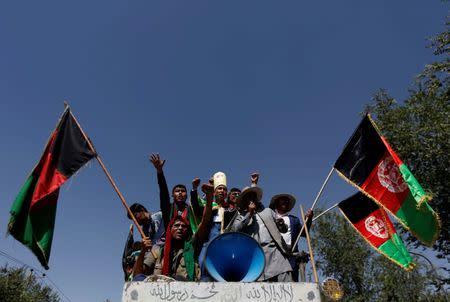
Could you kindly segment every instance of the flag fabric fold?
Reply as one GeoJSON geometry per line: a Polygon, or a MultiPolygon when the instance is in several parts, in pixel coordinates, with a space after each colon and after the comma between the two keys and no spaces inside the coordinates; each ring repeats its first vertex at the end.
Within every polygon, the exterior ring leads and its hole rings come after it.
{"type": "Polygon", "coordinates": [[[413,269],[415,265],[401,238],[397,233],[387,213],[373,201],[359,192],[339,203],[338,206],[344,216],[352,225],[356,230],[372,247],[392,261],[407,270],[413,269]]]}
{"type": "Polygon", "coordinates": [[[122,266],[124,274],[124,277],[125,281],[128,281],[129,274],[127,270],[127,267],[129,263],[128,257],[130,257],[133,250],[134,241],[133,234],[133,224],[131,224],[129,230],[127,238],[125,244],[122,256],[122,266]]]}
{"type": "Polygon", "coordinates": [[[338,158],[334,166],[339,175],[392,214],[401,224],[420,240],[431,247],[439,235],[440,222],[437,213],[430,207],[426,201],[431,200],[405,164],[401,160],[378,130],[370,115],[366,115],[347,143],[342,153],[338,158]]]}
{"type": "Polygon", "coordinates": [[[40,160],[24,183],[11,207],[10,212],[11,216],[8,225],[8,231],[12,236],[30,249],[36,256],[43,267],[47,270],[53,236],[55,221],[57,201],[59,193],[59,189],[74,173],[95,156],[95,152],[91,150],[82,132],[71,113],[69,108],[67,107],[48,141],[40,160]]]}

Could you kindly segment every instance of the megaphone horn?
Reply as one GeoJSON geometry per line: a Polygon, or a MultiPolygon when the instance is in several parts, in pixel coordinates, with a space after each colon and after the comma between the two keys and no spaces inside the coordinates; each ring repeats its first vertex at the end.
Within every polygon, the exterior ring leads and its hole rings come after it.
{"type": "Polygon", "coordinates": [[[220,235],[211,241],[207,248],[204,263],[206,269],[211,277],[216,281],[235,282],[252,282],[258,279],[265,267],[265,258],[264,253],[258,242],[248,235],[243,233],[233,232],[228,232],[220,235]]]}

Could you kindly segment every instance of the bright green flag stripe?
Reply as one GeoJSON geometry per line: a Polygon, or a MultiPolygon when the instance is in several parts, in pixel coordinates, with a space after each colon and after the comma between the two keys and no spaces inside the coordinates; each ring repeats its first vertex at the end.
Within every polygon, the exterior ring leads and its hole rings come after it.
{"type": "Polygon", "coordinates": [[[51,202],[45,206],[30,213],[30,204],[38,179],[35,175],[30,175],[20,190],[10,210],[11,216],[8,226],[9,233],[17,240],[29,248],[37,257],[43,266],[46,267],[50,253],[51,244],[54,226],[54,219],[56,212],[56,204],[51,202]]]}
{"type": "MultiPolygon", "coordinates": [[[[206,200],[202,198],[199,197],[198,200],[199,204],[203,207],[207,206],[206,205],[206,200]]],[[[213,207],[217,207],[218,205],[217,203],[213,201],[212,206],[213,207]]]]}
{"type": "Polygon", "coordinates": [[[389,258],[406,269],[410,269],[414,266],[413,261],[403,242],[397,233],[393,233],[391,239],[382,244],[378,249],[389,258]]]}
{"type": "Polygon", "coordinates": [[[427,195],[417,180],[405,164],[401,164],[399,167],[401,173],[410,190],[410,193],[403,203],[401,207],[396,214],[396,215],[413,234],[428,245],[432,245],[439,233],[439,222],[437,214],[433,210],[426,201],[427,195]]]}
{"type": "Polygon", "coordinates": [[[434,212],[428,204],[429,203],[423,202],[420,207],[421,208],[417,208],[418,204],[412,194],[410,193],[404,201],[401,207],[395,215],[404,225],[407,228],[416,236],[421,240],[429,245],[432,244],[439,230],[439,225],[434,212]]]}
{"type": "Polygon", "coordinates": [[[189,214],[189,218],[192,232],[195,234],[197,230],[198,226],[197,224],[201,222],[196,220],[199,219],[195,217],[195,213],[193,212],[191,207],[190,206],[188,210],[189,214]]]}
{"type": "Polygon", "coordinates": [[[37,257],[41,263],[46,262],[43,252],[39,247],[34,239],[33,228],[29,213],[30,205],[33,193],[38,180],[34,175],[30,175],[20,190],[10,210],[11,216],[8,226],[8,229],[11,235],[17,240],[29,248],[37,257]]]}
{"type": "Polygon", "coordinates": [[[52,243],[54,228],[57,204],[57,198],[51,198],[45,201],[45,206],[38,209],[33,208],[33,212],[29,214],[32,224],[33,228],[33,232],[34,242],[38,247],[43,254],[45,259],[45,263],[47,263],[50,256],[50,254],[52,243]]]}
{"type": "Polygon", "coordinates": [[[11,216],[8,227],[10,233],[18,240],[27,245],[32,243],[32,231],[31,224],[28,217],[30,204],[33,193],[37,182],[37,178],[32,175],[30,175],[20,190],[10,210],[11,216]]]}
{"type": "Polygon", "coordinates": [[[422,187],[408,168],[405,164],[400,164],[399,169],[403,177],[409,188],[411,193],[416,201],[419,203],[426,197],[426,194],[422,187]]]}

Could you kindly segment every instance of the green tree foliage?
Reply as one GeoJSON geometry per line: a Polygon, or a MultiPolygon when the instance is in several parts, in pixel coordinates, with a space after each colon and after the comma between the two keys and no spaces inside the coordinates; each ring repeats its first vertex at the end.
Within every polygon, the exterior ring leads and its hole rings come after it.
{"type": "MultiPolygon", "coordinates": [[[[449,56],[450,50],[450,22],[448,21],[446,31],[432,38],[430,46],[439,60],[426,66],[423,72],[419,74],[415,83],[409,91],[408,97],[402,102],[398,102],[384,90],[379,91],[373,98],[372,103],[366,107],[366,112],[370,112],[375,118],[382,132],[412,171],[425,190],[429,191],[433,198],[429,205],[440,215],[442,225],[440,236],[433,248],[437,251],[439,258],[446,258],[450,263],[450,207],[449,203],[450,185],[450,85],[450,60],[449,56]]],[[[414,243],[417,248],[420,244],[414,237],[409,236],[408,241],[414,243]]]]}
{"type": "Polygon", "coordinates": [[[23,268],[15,268],[6,266],[0,267],[0,300],[4,302],[15,302],[19,301],[24,302],[56,302],[60,301],[59,297],[50,287],[42,285],[39,279],[32,273],[30,271],[23,268]]]}
{"type": "Polygon", "coordinates": [[[328,216],[320,218],[314,225],[312,235],[312,244],[317,255],[316,264],[319,270],[327,277],[332,276],[338,280],[343,286],[345,294],[345,301],[368,301],[374,289],[372,283],[373,276],[368,269],[370,265],[370,258],[372,253],[365,242],[360,239],[350,224],[346,223],[343,218],[334,214],[327,214],[328,216]]]}
{"type": "Polygon", "coordinates": [[[312,231],[313,245],[315,252],[317,266],[323,276],[336,278],[344,288],[344,296],[343,301],[445,301],[449,297],[443,292],[437,292],[433,286],[433,276],[434,272],[421,263],[420,259],[416,259],[417,267],[411,271],[406,271],[376,252],[353,228],[341,215],[334,213],[321,218],[315,223],[312,231]]]}
{"type": "Polygon", "coordinates": [[[378,255],[372,260],[372,267],[371,271],[374,276],[374,280],[377,290],[377,294],[375,296],[377,301],[390,301],[394,302],[413,301],[429,301],[428,297],[432,296],[432,281],[430,276],[434,272],[427,271],[420,265],[412,271],[408,272],[388,260],[384,256],[378,255]]]}
{"type": "MultiPolygon", "coordinates": [[[[430,45],[438,59],[429,65],[419,74],[406,99],[399,103],[384,89],[375,94],[371,103],[366,107],[365,112],[371,112],[383,134],[409,167],[418,180],[433,198],[429,203],[440,215],[442,225],[440,236],[433,247],[439,258],[445,258],[450,264],[450,206],[448,202],[450,173],[450,57],[450,22],[447,22],[445,31],[432,38],[430,45]]],[[[407,272],[380,255],[362,239],[345,219],[337,214],[332,214],[318,220],[315,224],[312,232],[318,267],[324,276],[333,276],[341,282],[345,292],[344,301],[449,301],[450,297],[445,291],[445,283],[450,284],[450,278],[439,276],[437,270],[416,256],[415,260],[418,265],[414,270],[407,272]]],[[[421,245],[419,241],[407,233],[408,244],[417,248],[421,245]]],[[[450,273],[449,268],[443,267],[450,273]]]]}

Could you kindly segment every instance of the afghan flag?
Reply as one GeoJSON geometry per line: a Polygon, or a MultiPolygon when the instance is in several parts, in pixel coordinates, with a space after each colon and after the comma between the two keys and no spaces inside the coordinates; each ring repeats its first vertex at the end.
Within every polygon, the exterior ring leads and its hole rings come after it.
{"type": "Polygon", "coordinates": [[[71,113],[69,108],[66,108],[56,128],[51,135],[39,162],[23,185],[10,210],[11,216],[8,226],[8,230],[11,235],[30,249],[36,256],[44,268],[48,270],[48,264],[51,248],[59,189],[63,183],[94,156],[95,152],[90,149],[82,132],[71,113]]]}
{"type": "Polygon", "coordinates": [[[412,269],[415,265],[401,238],[396,232],[394,227],[386,212],[374,202],[363,194],[359,192],[354,195],[339,203],[338,206],[345,217],[365,240],[374,248],[379,252],[406,270],[412,269]]]}
{"type": "Polygon", "coordinates": [[[129,263],[128,258],[131,254],[133,250],[134,241],[133,234],[133,224],[130,225],[130,226],[128,235],[125,243],[124,250],[122,256],[122,266],[124,274],[124,277],[125,281],[129,281],[128,279],[129,275],[127,271],[127,267],[129,263]]]}
{"type": "Polygon", "coordinates": [[[400,159],[390,146],[387,141],[380,133],[368,114],[366,115],[349,140],[334,166],[339,175],[396,217],[400,223],[420,240],[430,247],[438,237],[440,225],[439,217],[427,203],[431,198],[426,194],[421,186],[407,167],[400,159]]]}

